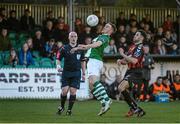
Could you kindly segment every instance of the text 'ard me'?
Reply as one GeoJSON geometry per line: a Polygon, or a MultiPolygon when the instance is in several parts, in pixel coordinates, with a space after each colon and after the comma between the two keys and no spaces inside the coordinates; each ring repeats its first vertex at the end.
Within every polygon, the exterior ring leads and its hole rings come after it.
{"type": "Polygon", "coordinates": [[[60,80],[61,75],[57,73],[35,73],[32,75],[31,73],[31,75],[27,73],[0,73],[0,83],[28,83],[29,81],[33,81],[35,83],[56,83],[56,79],[58,79],[59,82],[60,80]]]}

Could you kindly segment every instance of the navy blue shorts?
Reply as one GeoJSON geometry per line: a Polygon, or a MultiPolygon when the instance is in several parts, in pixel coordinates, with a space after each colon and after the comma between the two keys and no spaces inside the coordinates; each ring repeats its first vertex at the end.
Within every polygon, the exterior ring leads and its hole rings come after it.
{"type": "Polygon", "coordinates": [[[80,83],[81,75],[81,71],[70,72],[68,71],[63,71],[62,76],[61,82],[62,82],[61,88],[65,87],[66,86],[72,87],[78,89],[80,88],[80,83]]]}

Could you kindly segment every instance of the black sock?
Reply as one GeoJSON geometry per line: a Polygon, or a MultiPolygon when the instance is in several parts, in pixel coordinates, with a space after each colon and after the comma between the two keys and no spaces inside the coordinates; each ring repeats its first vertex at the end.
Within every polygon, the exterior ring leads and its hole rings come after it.
{"type": "Polygon", "coordinates": [[[72,110],[73,105],[76,99],[76,95],[70,95],[69,102],[68,110],[72,110]]]}
{"type": "Polygon", "coordinates": [[[125,90],[121,92],[124,97],[124,99],[130,107],[134,110],[136,110],[137,106],[137,104],[136,103],[130,95],[131,94],[127,92],[129,91],[125,90]]]}
{"type": "Polygon", "coordinates": [[[63,109],[67,98],[67,95],[65,96],[64,97],[61,93],[61,106],[63,109]]]}

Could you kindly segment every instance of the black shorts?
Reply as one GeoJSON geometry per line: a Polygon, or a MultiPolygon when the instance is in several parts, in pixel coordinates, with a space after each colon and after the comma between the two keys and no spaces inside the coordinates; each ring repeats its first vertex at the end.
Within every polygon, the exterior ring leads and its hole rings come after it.
{"type": "Polygon", "coordinates": [[[141,69],[129,69],[131,70],[127,70],[126,74],[125,72],[124,80],[127,80],[129,83],[130,87],[134,84],[142,83],[143,81],[143,70],[141,69]]]}
{"type": "Polygon", "coordinates": [[[72,87],[78,89],[80,88],[80,83],[81,75],[81,71],[70,72],[68,71],[63,71],[62,76],[61,82],[62,82],[61,88],[65,87],[66,86],[72,87]]]}

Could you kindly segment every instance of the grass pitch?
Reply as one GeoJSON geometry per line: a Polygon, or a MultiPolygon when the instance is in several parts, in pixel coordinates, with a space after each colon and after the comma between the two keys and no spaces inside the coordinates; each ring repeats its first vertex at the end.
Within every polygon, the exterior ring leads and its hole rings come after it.
{"type": "Polygon", "coordinates": [[[9,123],[13,122],[18,123],[53,123],[67,123],[65,122],[74,123],[85,123],[83,122],[90,123],[137,123],[141,122],[144,123],[148,122],[153,123],[151,122],[164,123],[180,123],[180,103],[179,101],[167,103],[156,103],[152,102],[146,103],[139,103],[145,110],[147,112],[146,116],[145,116],[141,118],[134,117],[128,118],[124,117],[124,115],[128,110],[128,106],[123,102],[121,102],[113,101],[111,108],[106,114],[101,117],[97,116],[98,111],[99,113],[100,106],[99,102],[95,101],[96,100],[84,101],[77,101],[74,106],[73,111],[73,115],[71,116],[66,116],[64,111],[63,115],[59,116],[54,113],[56,113],[59,102],[58,100],[7,100],[1,99],[0,102],[0,123],[9,123]]]}

